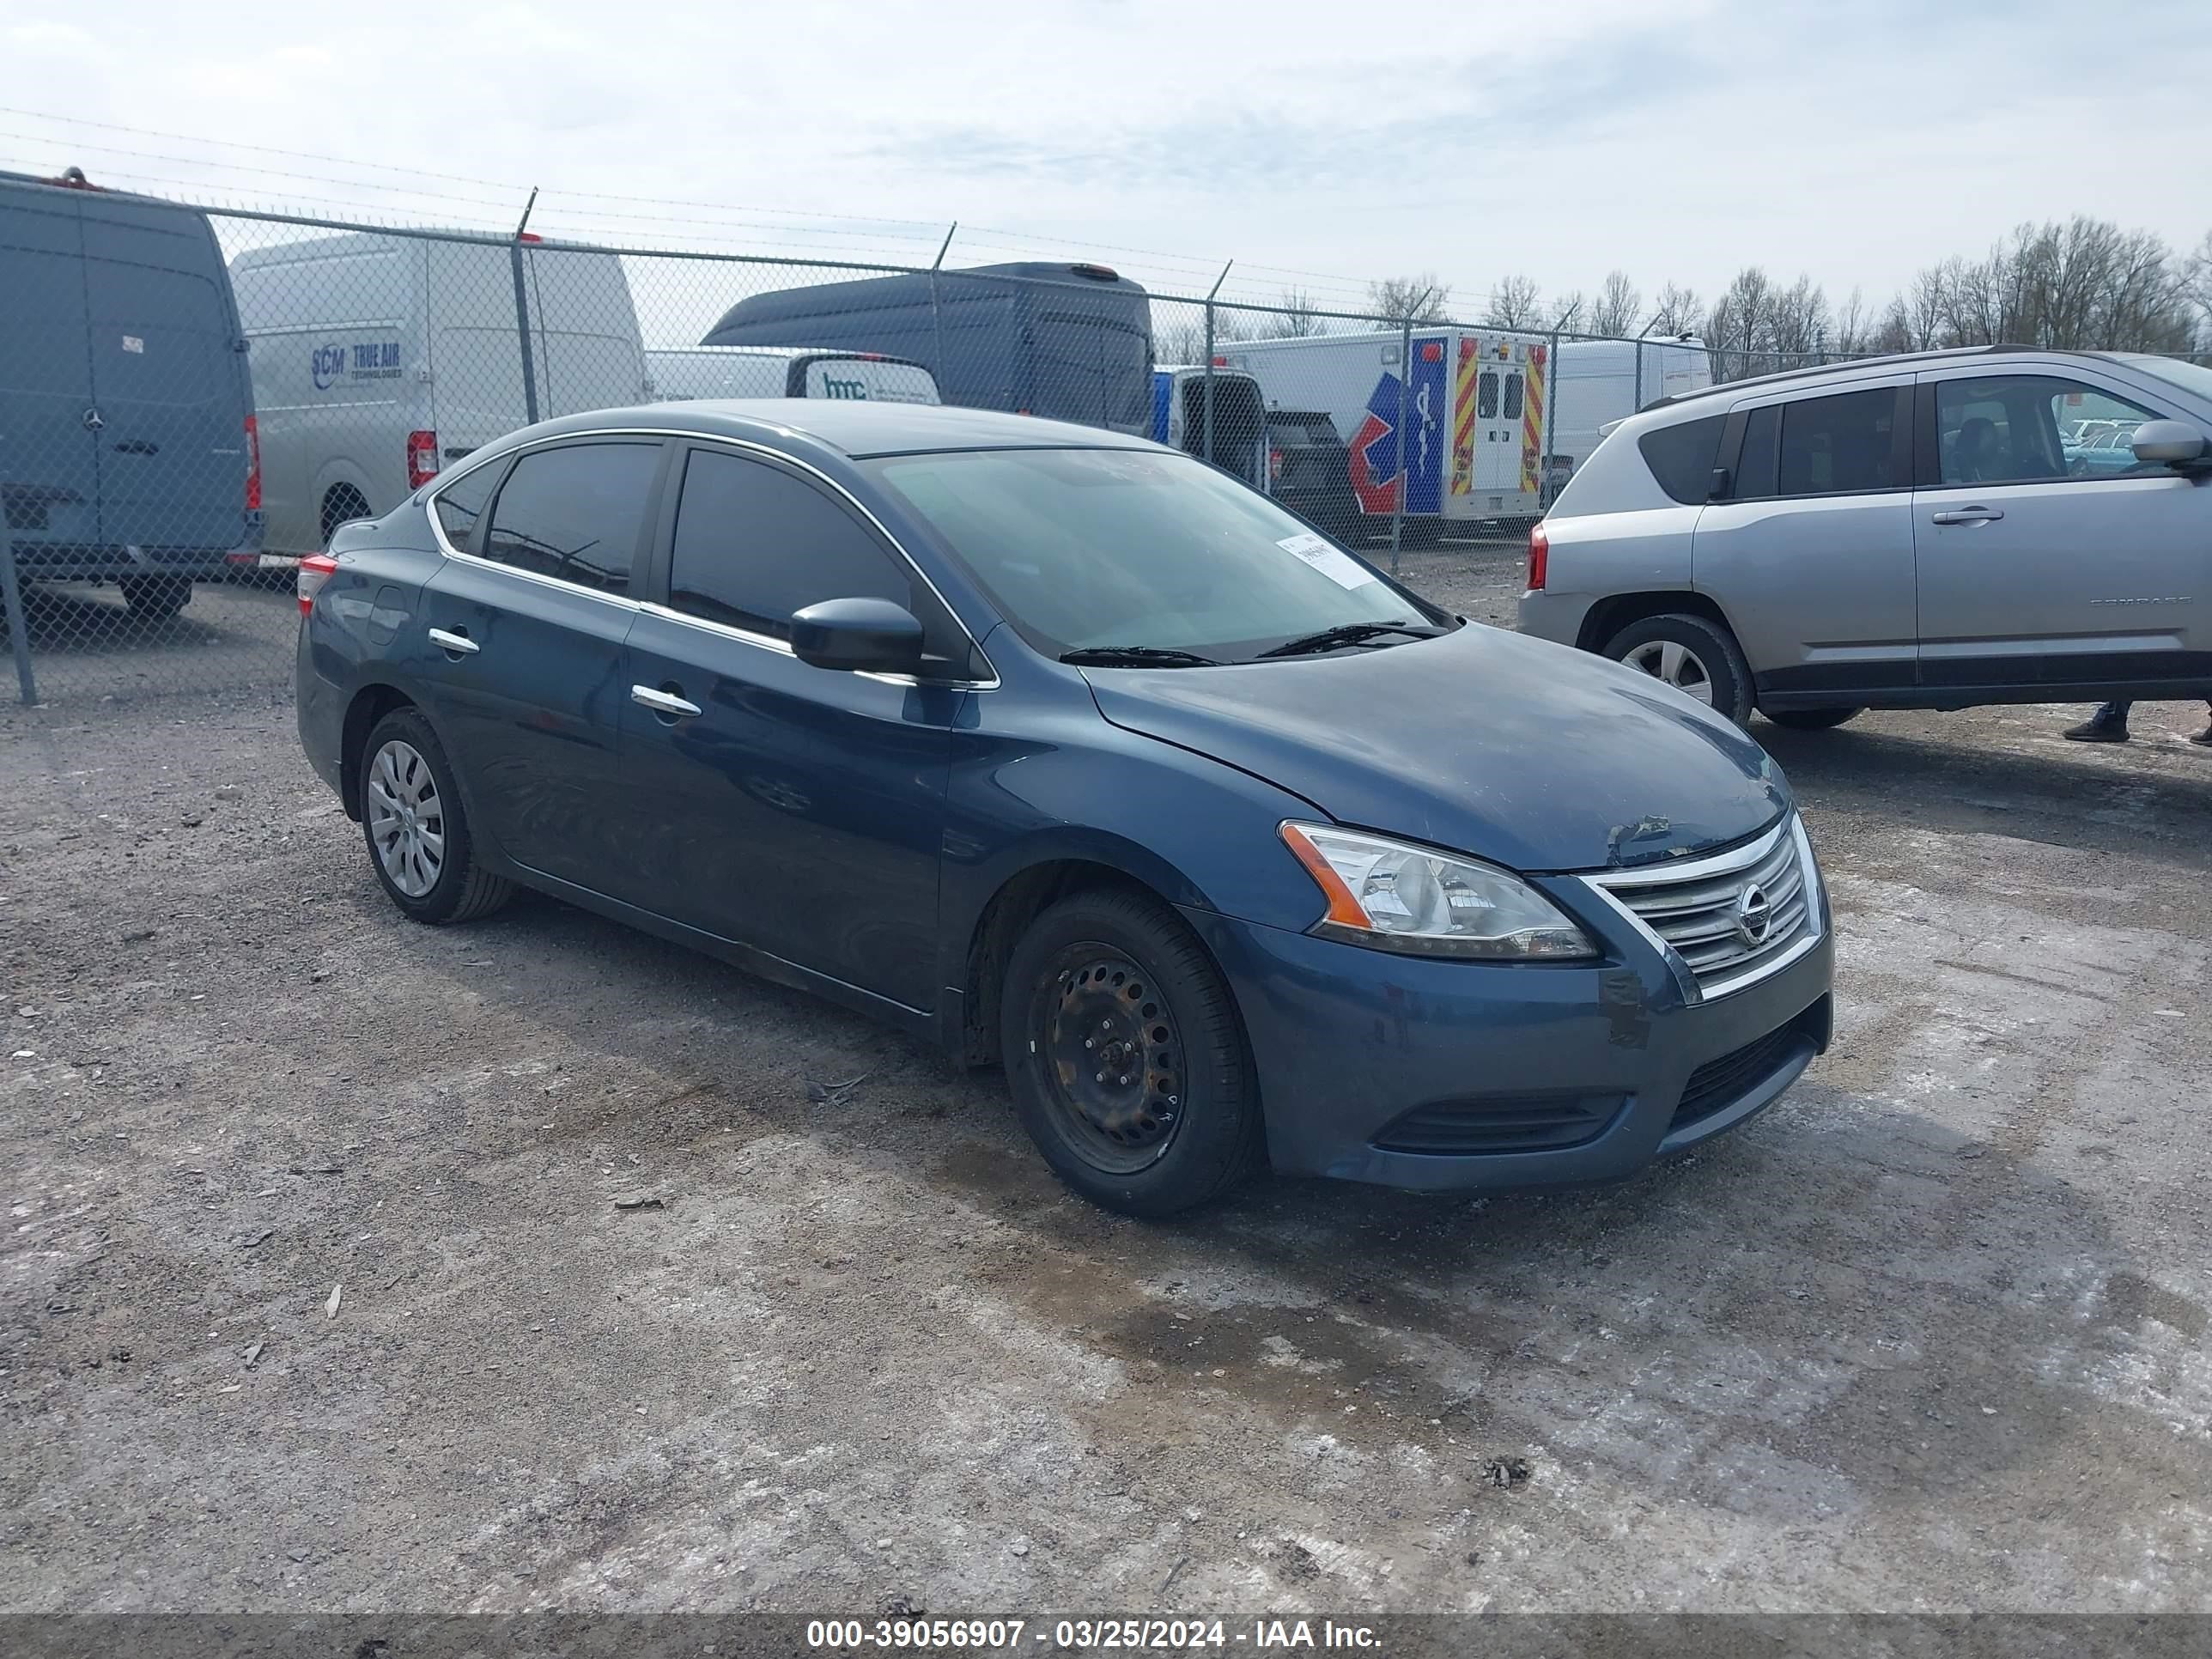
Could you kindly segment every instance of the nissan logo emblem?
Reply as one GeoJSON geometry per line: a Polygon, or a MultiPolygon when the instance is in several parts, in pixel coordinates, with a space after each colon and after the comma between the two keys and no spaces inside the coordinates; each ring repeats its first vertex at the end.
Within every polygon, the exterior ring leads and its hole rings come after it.
{"type": "Polygon", "coordinates": [[[1772,903],[1762,888],[1755,883],[1746,886],[1738,897],[1735,908],[1734,925],[1736,934],[1746,947],[1755,949],[1767,939],[1772,923],[1772,903]]]}

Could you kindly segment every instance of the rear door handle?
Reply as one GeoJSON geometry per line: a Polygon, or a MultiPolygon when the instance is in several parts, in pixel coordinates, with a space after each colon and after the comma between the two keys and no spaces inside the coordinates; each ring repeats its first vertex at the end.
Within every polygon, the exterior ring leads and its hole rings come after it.
{"type": "Polygon", "coordinates": [[[702,713],[702,708],[679,696],[641,684],[634,684],[630,694],[632,701],[659,714],[673,717],[696,717],[702,713]]]}
{"type": "Polygon", "coordinates": [[[464,632],[456,632],[434,627],[428,630],[428,636],[431,642],[450,653],[457,655],[475,654],[482,647],[464,632]]]}
{"type": "Polygon", "coordinates": [[[2001,509],[1977,506],[1935,513],[1931,516],[1931,523],[1941,526],[1973,525],[2002,520],[2003,514],[2001,509]]]}

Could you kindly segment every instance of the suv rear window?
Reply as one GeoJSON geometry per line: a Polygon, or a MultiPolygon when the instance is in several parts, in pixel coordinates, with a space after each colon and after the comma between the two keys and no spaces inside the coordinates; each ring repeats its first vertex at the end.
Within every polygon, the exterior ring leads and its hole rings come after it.
{"type": "Polygon", "coordinates": [[[1725,416],[1717,416],[1656,428],[1641,435],[1638,447],[1656,481],[1674,501],[1700,505],[1708,499],[1725,416]]]}

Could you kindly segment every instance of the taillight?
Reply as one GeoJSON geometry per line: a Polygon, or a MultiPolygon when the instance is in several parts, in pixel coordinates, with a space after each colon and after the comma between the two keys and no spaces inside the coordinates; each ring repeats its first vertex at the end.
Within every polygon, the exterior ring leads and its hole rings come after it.
{"type": "Polygon", "coordinates": [[[407,464],[408,483],[410,489],[421,487],[437,476],[440,467],[436,432],[429,430],[416,430],[409,434],[407,441],[407,464]]]}
{"type": "Polygon", "coordinates": [[[1540,520],[1531,528],[1529,537],[1527,587],[1529,592],[1543,591],[1546,586],[1548,560],[1548,536],[1540,520]]]}
{"type": "Polygon", "coordinates": [[[327,553],[301,556],[297,566],[296,591],[300,611],[304,616],[312,611],[315,598],[337,568],[337,560],[327,553]]]}
{"type": "Polygon", "coordinates": [[[244,417],[244,430],[248,464],[246,488],[245,508],[248,512],[259,511],[263,506],[261,461],[258,430],[258,416],[249,414],[244,417]]]}
{"type": "Polygon", "coordinates": [[[1279,448],[1271,448],[1268,453],[1268,461],[1269,477],[1271,481],[1279,479],[1283,465],[1283,453],[1279,448]]]}

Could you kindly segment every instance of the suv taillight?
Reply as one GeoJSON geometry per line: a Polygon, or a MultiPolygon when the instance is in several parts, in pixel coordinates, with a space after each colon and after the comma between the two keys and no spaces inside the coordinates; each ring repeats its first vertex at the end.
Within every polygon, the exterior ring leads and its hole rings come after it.
{"type": "Polygon", "coordinates": [[[1541,521],[1532,526],[1529,536],[1527,588],[1531,592],[1543,591],[1547,583],[1548,558],[1548,537],[1541,521]]]}
{"type": "Polygon", "coordinates": [[[1271,481],[1279,480],[1281,475],[1284,458],[1281,449],[1271,447],[1268,453],[1268,475],[1271,481]]]}
{"type": "Polygon", "coordinates": [[[413,489],[420,487],[436,477],[440,470],[436,432],[430,430],[416,430],[410,433],[407,441],[407,472],[409,489],[413,489]]]}
{"type": "Polygon", "coordinates": [[[337,568],[337,559],[327,554],[316,554],[300,558],[297,568],[296,592],[300,611],[303,617],[312,611],[316,597],[337,568]]]}
{"type": "Polygon", "coordinates": [[[244,417],[244,433],[248,464],[245,495],[245,509],[249,512],[259,511],[263,507],[261,460],[258,428],[258,416],[249,414],[244,417]]]}

